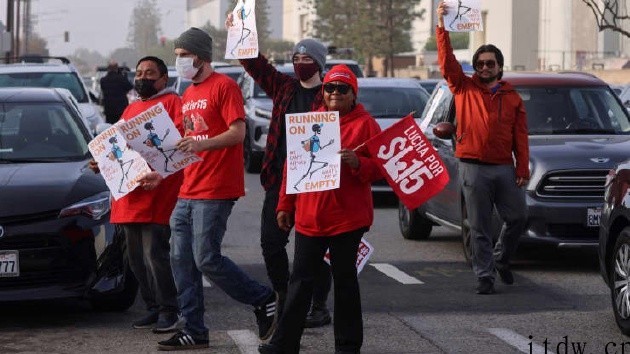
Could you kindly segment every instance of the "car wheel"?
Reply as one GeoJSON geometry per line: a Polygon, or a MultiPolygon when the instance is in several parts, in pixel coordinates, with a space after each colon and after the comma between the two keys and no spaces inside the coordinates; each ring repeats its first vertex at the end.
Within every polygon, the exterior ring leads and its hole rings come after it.
{"type": "Polygon", "coordinates": [[[463,251],[466,262],[468,266],[472,267],[472,250],[471,235],[469,221],[467,215],[466,207],[465,202],[462,202],[462,208],[461,215],[462,213],[461,226],[461,231],[463,247],[463,251]]]}
{"type": "Polygon", "coordinates": [[[403,203],[399,201],[399,225],[403,238],[411,240],[426,239],[430,236],[433,226],[433,222],[425,217],[415,210],[409,210],[403,203]]]}
{"type": "Polygon", "coordinates": [[[612,260],[609,264],[609,269],[612,305],[615,319],[620,330],[626,335],[630,335],[630,288],[629,284],[630,280],[630,227],[626,227],[621,232],[615,244],[612,256],[612,260]]]}
{"type": "Polygon", "coordinates": [[[262,160],[263,154],[259,152],[254,152],[251,146],[251,142],[248,135],[246,135],[243,148],[244,154],[244,167],[247,173],[260,173],[262,166],[262,160]]]}
{"type": "Polygon", "coordinates": [[[138,283],[130,268],[126,265],[126,270],[124,278],[124,286],[122,291],[111,294],[101,294],[90,299],[90,302],[94,310],[101,311],[124,311],[131,307],[135,301],[138,288],[138,283]]]}

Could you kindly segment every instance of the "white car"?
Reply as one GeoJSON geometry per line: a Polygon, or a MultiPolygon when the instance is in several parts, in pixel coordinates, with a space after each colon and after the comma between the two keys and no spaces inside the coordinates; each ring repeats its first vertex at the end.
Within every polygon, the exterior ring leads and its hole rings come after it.
{"type": "Polygon", "coordinates": [[[81,77],[76,68],[72,65],[68,59],[61,57],[29,57],[28,61],[24,61],[7,64],[0,64],[0,87],[37,87],[64,88],[71,92],[78,104],[78,107],[82,115],[87,121],[91,131],[95,132],[97,125],[106,122],[98,106],[97,98],[86,88],[81,77]],[[52,59],[57,61],[46,61],[52,59]]]}

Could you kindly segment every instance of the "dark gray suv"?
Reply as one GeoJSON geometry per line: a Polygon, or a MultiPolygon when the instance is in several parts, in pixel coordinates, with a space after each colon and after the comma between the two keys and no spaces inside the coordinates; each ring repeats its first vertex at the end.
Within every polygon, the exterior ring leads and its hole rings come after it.
{"type": "MultiPolygon", "coordinates": [[[[529,216],[527,228],[520,241],[552,245],[559,247],[596,246],[598,241],[598,230],[606,176],[609,170],[626,159],[630,150],[630,117],[613,91],[602,81],[594,76],[578,73],[506,73],[504,79],[512,84],[520,94],[526,107],[529,133],[531,179],[525,190],[529,216]]],[[[399,224],[403,237],[410,239],[425,239],[430,236],[433,226],[441,224],[461,231],[466,260],[470,261],[471,249],[466,219],[465,204],[459,184],[457,160],[454,155],[454,142],[452,136],[456,119],[453,97],[445,82],[438,83],[422,115],[421,127],[447,166],[451,179],[446,189],[417,209],[409,210],[402,205],[399,206],[399,224]]],[[[502,224],[495,212],[496,236],[502,224]]]]}

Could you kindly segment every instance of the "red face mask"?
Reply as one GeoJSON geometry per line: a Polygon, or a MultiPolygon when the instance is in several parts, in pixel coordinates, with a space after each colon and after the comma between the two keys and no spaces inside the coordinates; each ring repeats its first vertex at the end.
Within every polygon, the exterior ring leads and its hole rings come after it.
{"type": "Polygon", "coordinates": [[[314,63],[294,63],[294,70],[297,77],[302,81],[306,81],[311,78],[314,74],[320,70],[319,66],[317,63],[313,62],[314,63]]]}

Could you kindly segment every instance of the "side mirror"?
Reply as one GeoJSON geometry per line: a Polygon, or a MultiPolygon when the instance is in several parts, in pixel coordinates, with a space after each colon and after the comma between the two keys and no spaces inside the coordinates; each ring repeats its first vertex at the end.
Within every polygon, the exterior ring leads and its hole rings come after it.
{"type": "Polygon", "coordinates": [[[451,123],[447,122],[439,122],[433,129],[433,134],[439,138],[442,139],[452,139],[453,135],[455,134],[456,130],[455,126],[451,123]]]}

